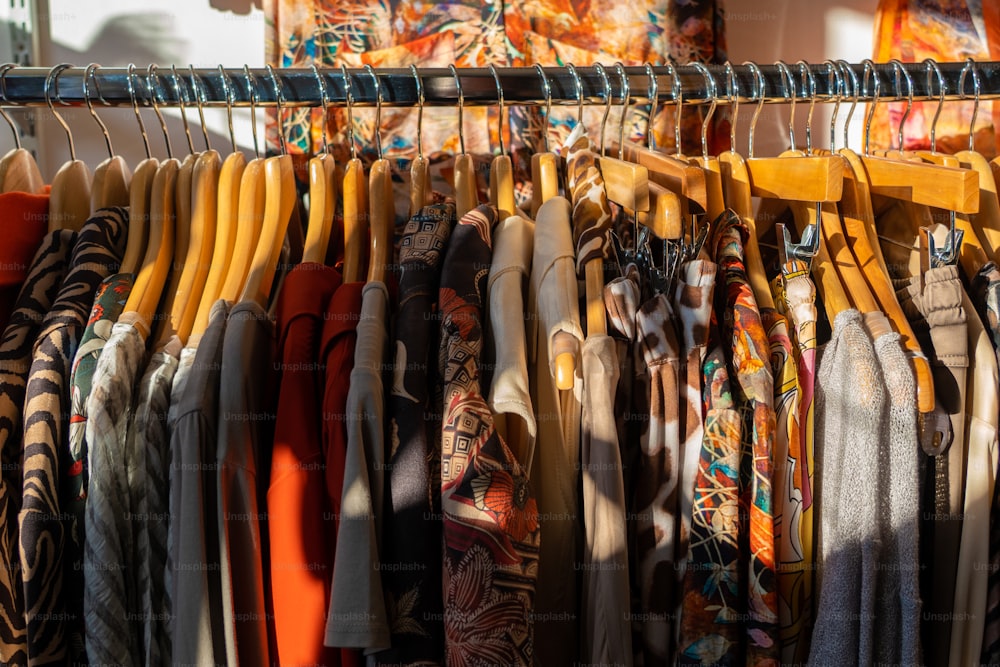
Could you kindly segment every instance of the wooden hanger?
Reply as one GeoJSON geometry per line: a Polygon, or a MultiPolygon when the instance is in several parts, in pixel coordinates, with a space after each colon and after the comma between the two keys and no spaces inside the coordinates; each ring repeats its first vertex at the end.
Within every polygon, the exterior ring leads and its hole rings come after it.
{"type": "Polygon", "coordinates": [[[364,257],[365,249],[368,244],[368,185],[361,160],[357,158],[353,129],[353,96],[352,87],[346,67],[342,65],[342,72],[345,83],[346,95],[348,141],[351,153],[351,158],[346,165],[341,193],[343,200],[344,249],[343,282],[358,282],[364,279],[364,257]]]}
{"type": "MultiPolygon", "coordinates": [[[[20,133],[17,126],[6,112],[0,106],[0,113],[11,128],[16,147],[0,158],[0,192],[23,192],[37,194],[43,191],[45,183],[35,159],[31,152],[22,147],[20,133]]],[[[5,103],[7,102],[6,81],[6,74],[17,65],[11,64],[0,65],[0,95],[5,103]]]]}
{"type": "Polygon", "coordinates": [[[54,89],[58,100],[58,74],[72,66],[66,63],[52,68],[45,80],[44,94],[49,110],[66,132],[70,151],[70,159],[58,170],[53,179],[50,192],[49,215],[49,231],[64,229],[79,230],[90,216],[92,175],[87,164],[76,158],[74,142],[70,129],[60,114],[54,108],[49,91],[50,86],[54,89]]]}
{"type": "Polygon", "coordinates": [[[265,181],[265,159],[255,158],[246,165],[241,179],[237,229],[232,258],[219,297],[231,303],[236,301],[239,296],[247,277],[254,254],[261,234],[265,205],[266,186],[265,181]]]}
{"type": "Polygon", "coordinates": [[[92,79],[99,97],[103,100],[97,83],[96,72],[99,66],[91,63],[87,68],[84,75],[84,91],[85,101],[89,111],[103,134],[109,157],[100,163],[95,169],[91,186],[91,211],[114,206],[129,206],[129,186],[131,179],[131,172],[123,158],[114,154],[109,132],[107,127],[94,109],[90,91],[90,83],[92,79]]]}
{"type": "Polygon", "coordinates": [[[295,206],[297,197],[293,162],[285,147],[282,104],[283,96],[278,78],[270,64],[267,68],[274,88],[279,124],[278,130],[281,143],[282,155],[266,159],[264,164],[265,182],[265,202],[261,231],[241,294],[240,301],[253,301],[266,310],[286,231],[295,206]]]}
{"type": "Polygon", "coordinates": [[[149,224],[149,239],[144,257],[122,314],[137,311],[142,318],[134,324],[143,334],[144,338],[150,335],[154,319],[173,256],[174,236],[174,188],[180,163],[175,159],[167,159],[157,169],[152,185],[149,224]]]}
{"type": "Polygon", "coordinates": [[[499,144],[499,152],[493,159],[490,169],[490,180],[489,195],[491,205],[498,210],[499,219],[503,220],[515,213],[516,209],[512,163],[509,155],[504,152],[504,130],[503,126],[504,106],[504,99],[503,90],[495,66],[490,62],[489,68],[496,85],[498,105],[498,123],[497,128],[499,144]]]}
{"type": "Polygon", "coordinates": [[[535,68],[541,78],[546,99],[545,119],[542,131],[545,150],[532,155],[531,165],[532,185],[532,195],[531,216],[534,220],[542,204],[559,194],[559,184],[558,163],[556,155],[549,150],[548,124],[551,108],[551,86],[541,65],[535,64],[535,68]]]}
{"type": "Polygon", "coordinates": [[[395,222],[395,212],[390,163],[383,158],[380,126],[382,98],[382,90],[377,74],[371,66],[366,64],[365,68],[373,78],[376,95],[375,143],[378,153],[378,158],[373,164],[370,171],[370,246],[367,282],[385,282],[393,255],[393,237],[395,222]]]}
{"type": "Polygon", "coordinates": [[[478,205],[477,187],[474,164],[471,156],[465,152],[463,121],[464,95],[461,84],[460,78],[454,65],[449,65],[456,84],[458,99],[458,123],[460,146],[460,154],[455,156],[454,173],[454,185],[456,204],[456,214],[459,219],[478,205]]]}
{"type": "Polygon", "coordinates": [[[180,322],[173,319],[174,305],[176,300],[177,286],[180,280],[189,243],[190,236],[193,172],[199,153],[189,153],[181,163],[175,180],[174,219],[174,237],[173,260],[169,277],[165,290],[166,301],[163,305],[163,312],[168,315],[160,327],[157,341],[157,348],[163,347],[177,332],[180,322]]]}
{"type": "Polygon", "coordinates": [[[418,102],[417,139],[417,156],[411,164],[410,179],[410,217],[417,215],[427,203],[429,190],[429,164],[423,154],[422,145],[422,126],[425,97],[421,78],[415,65],[411,64],[410,68],[415,80],[418,102]]]}

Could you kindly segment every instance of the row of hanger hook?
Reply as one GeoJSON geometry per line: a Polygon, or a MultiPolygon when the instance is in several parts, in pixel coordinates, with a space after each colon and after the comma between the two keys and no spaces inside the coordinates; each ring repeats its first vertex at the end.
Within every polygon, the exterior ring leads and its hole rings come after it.
{"type": "MultiPolygon", "coordinates": [[[[831,149],[836,143],[836,125],[841,103],[847,98],[851,104],[843,130],[844,146],[848,144],[848,128],[861,95],[868,96],[870,78],[872,103],[866,113],[863,152],[869,154],[870,132],[876,106],[881,97],[881,82],[872,60],[864,60],[861,85],[853,68],[845,60],[826,60],[831,100],[835,103],[830,129],[831,149]]],[[[714,74],[702,63],[690,63],[705,80],[709,107],[703,119],[700,138],[703,157],[708,157],[707,133],[718,103],[726,103],[734,110],[730,129],[731,151],[736,147],[736,123],[741,95],[735,66],[728,62],[724,64],[725,95],[720,97],[714,74]]],[[[62,63],[49,70],[43,87],[44,101],[67,135],[71,159],[77,159],[71,129],[55,108],[53,101],[66,105],[59,95],[58,76],[74,66],[62,63]]],[[[94,97],[108,107],[97,81],[98,64],[87,65],[82,82],[86,106],[102,132],[109,156],[114,153],[109,130],[94,109],[94,97]]],[[[907,101],[897,132],[897,145],[902,148],[904,126],[914,103],[912,76],[899,60],[891,60],[897,101],[907,101]],[[905,97],[902,82],[906,82],[905,97]]],[[[150,64],[146,70],[146,98],[159,120],[169,158],[173,150],[161,108],[159,66],[150,64]]],[[[936,78],[938,102],[930,130],[931,151],[936,151],[936,127],[947,92],[944,78],[936,62],[929,58],[923,61],[930,95],[936,78]]],[[[756,124],[767,97],[766,80],[757,63],[745,62],[755,81],[751,101],[757,101],[749,132],[748,155],[753,158],[756,124]]],[[[807,155],[812,152],[812,114],[818,99],[815,75],[809,63],[800,60],[796,64],[810,106],[805,127],[807,155]]],[[[648,117],[647,138],[650,148],[655,148],[654,123],[659,103],[659,75],[651,63],[646,63],[648,117]]],[[[789,103],[789,144],[795,147],[795,104],[799,96],[791,68],[784,61],[776,61],[785,96],[789,103]]],[[[620,61],[613,66],[619,80],[619,102],[623,107],[618,126],[619,158],[624,145],[624,124],[632,99],[629,75],[620,61]]],[[[195,151],[187,116],[188,89],[174,64],[170,66],[171,81],[181,116],[189,151],[195,151]]],[[[966,99],[965,81],[972,74],[975,105],[970,126],[969,145],[971,150],[980,96],[980,79],[975,61],[969,58],[960,73],[959,98],[966,99]]],[[[606,154],[606,126],[615,97],[607,68],[599,62],[593,66],[602,80],[604,107],[600,135],[601,154],[606,154]]],[[[149,139],[139,110],[140,82],[135,65],[128,65],[127,88],[148,158],[151,154],[149,139]]],[[[346,65],[341,65],[347,113],[347,141],[352,159],[358,156],[353,125],[354,90],[346,65]]],[[[193,66],[189,66],[190,80],[206,149],[211,147],[203,110],[207,100],[205,84],[193,66]]],[[[384,100],[379,74],[370,64],[363,67],[372,80],[376,96],[375,105],[374,146],[382,159],[381,110],[384,100]]],[[[280,77],[269,64],[266,68],[273,87],[281,153],[286,153],[283,106],[285,101],[280,77]]],[[[256,123],[256,108],[259,104],[258,81],[247,64],[242,68],[248,92],[255,155],[260,155],[256,123]]],[[[418,114],[416,140],[418,157],[423,157],[422,129],[425,98],[422,77],[414,64],[409,66],[416,85],[418,114]]],[[[0,64],[0,113],[11,127],[17,148],[21,148],[20,133],[2,105],[9,105],[6,77],[16,64],[0,64]]],[[[226,101],[228,128],[233,151],[237,150],[233,121],[234,97],[230,78],[224,66],[218,65],[226,101]]],[[[499,152],[504,155],[504,91],[497,68],[490,63],[489,70],[496,84],[499,152]]],[[[464,93],[458,68],[449,65],[457,90],[459,149],[465,154],[464,127],[464,93]]],[[[549,151],[548,122],[552,104],[552,87],[542,65],[533,65],[542,83],[545,105],[544,150],[549,151]]],[[[670,104],[682,109],[685,96],[676,64],[671,61],[664,65],[672,80],[670,104]]],[[[585,101],[582,80],[574,64],[565,65],[576,86],[577,122],[582,124],[585,101]]],[[[320,93],[320,104],[328,124],[330,103],[326,82],[316,65],[311,65],[320,93]]],[[[681,114],[675,114],[674,145],[681,146],[681,114]]],[[[328,126],[323,126],[323,152],[328,152],[328,126]]]]}

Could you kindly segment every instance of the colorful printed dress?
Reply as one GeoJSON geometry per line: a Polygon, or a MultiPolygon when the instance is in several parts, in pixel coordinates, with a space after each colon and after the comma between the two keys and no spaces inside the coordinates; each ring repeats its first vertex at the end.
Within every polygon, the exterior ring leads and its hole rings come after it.
{"type": "Polygon", "coordinates": [[[532,614],[539,544],[539,515],[526,473],[494,429],[492,414],[480,391],[479,364],[483,345],[482,312],[491,255],[491,231],[498,218],[495,208],[481,205],[464,216],[453,232],[443,265],[439,294],[441,318],[441,357],[445,387],[441,451],[441,498],[444,523],[444,567],[446,663],[449,667],[481,664],[532,665],[532,614]]]}

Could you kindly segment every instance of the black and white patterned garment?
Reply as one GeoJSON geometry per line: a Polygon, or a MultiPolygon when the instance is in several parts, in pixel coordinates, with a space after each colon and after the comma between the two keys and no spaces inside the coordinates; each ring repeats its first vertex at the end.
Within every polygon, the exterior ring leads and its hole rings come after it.
{"type": "Polygon", "coordinates": [[[44,318],[39,335],[34,345],[23,413],[24,419],[23,502],[19,517],[20,531],[20,555],[25,597],[29,664],[65,663],[68,658],[68,631],[83,619],[69,620],[63,593],[64,556],[66,541],[66,526],[59,507],[59,489],[62,466],[68,456],[69,381],[72,363],[92,305],[96,288],[108,276],[118,271],[127,239],[127,208],[111,208],[97,211],[80,230],[67,274],[55,302],[44,318]]]}
{"type": "Polygon", "coordinates": [[[27,665],[27,635],[24,594],[18,549],[19,534],[17,517],[21,506],[22,480],[22,409],[31,361],[31,350],[46,313],[50,310],[65,276],[77,235],[75,231],[61,230],[47,234],[36,253],[11,317],[0,341],[0,458],[3,464],[0,480],[0,663],[7,665],[27,665]]]}

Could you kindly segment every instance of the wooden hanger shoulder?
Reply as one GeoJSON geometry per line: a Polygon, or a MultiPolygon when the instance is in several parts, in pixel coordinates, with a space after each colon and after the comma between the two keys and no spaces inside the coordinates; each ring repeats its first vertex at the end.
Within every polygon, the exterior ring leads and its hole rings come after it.
{"type": "Polygon", "coordinates": [[[145,254],[148,236],[150,203],[153,182],[160,163],[154,158],[147,158],[138,165],[133,175],[129,196],[129,222],[125,253],[121,265],[121,272],[126,273],[137,274],[145,254]]]}
{"type": "Polygon", "coordinates": [[[429,165],[427,159],[419,155],[411,164],[410,177],[410,213],[411,217],[417,215],[424,206],[427,205],[429,189],[429,165]]]}
{"type": "Polygon", "coordinates": [[[333,226],[336,203],[336,162],[332,155],[322,153],[309,160],[309,215],[302,261],[323,264],[326,260],[327,250],[333,226]]]}
{"type": "Polygon", "coordinates": [[[91,210],[95,211],[101,208],[121,206],[129,206],[129,188],[132,176],[128,165],[121,156],[113,156],[103,161],[95,170],[92,181],[91,200],[91,210]]]}
{"type": "Polygon", "coordinates": [[[254,252],[247,278],[239,301],[254,301],[263,308],[266,308],[286,230],[295,205],[296,191],[292,159],[288,154],[266,159],[264,167],[265,177],[265,205],[260,237],[254,252]]]}
{"type": "Polygon", "coordinates": [[[343,282],[358,282],[363,280],[364,272],[363,262],[365,249],[368,243],[368,186],[361,161],[353,158],[348,163],[344,173],[343,187],[344,249],[343,282]]]}
{"type": "Polygon", "coordinates": [[[265,159],[255,158],[246,165],[240,183],[240,195],[238,209],[238,224],[232,257],[219,298],[231,302],[235,302],[243,288],[261,232],[265,204],[266,192],[264,173],[265,159]]]}
{"type": "Polygon", "coordinates": [[[50,193],[49,216],[49,231],[68,229],[79,231],[89,218],[91,211],[91,185],[92,175],[86,163],[80,160],[70,160],[63,165],[54,176],[50,193]]]}
{"type": "Polygon", "coordinates": [[[873,195],[884,196],[942,209],[965,213],[976,213],[979,205],[979,184],[977,175],[970,170],[945,167],[933,164],[923,164],[883,157],[861,156],[873,195]]]}
{"type": "Polygon", "coordinates": [[[389,264],[392,260],[393,249],[392,245],[395,215],[390,163],[386,160],[377,160],[372,166],[370,174],[370,193],[369,200],[371,208],[370,221],[370,241],[369,264],[367,278],[368,282],[385,282],[389,264]]]}
{"type": "Polygon", "coordinates": [[[553,153],[547,152],[545,153],[537,153],[532,156],[532,207],[531,216],[534,220],[537,216],[538,210],[545,202],[559,194],[558,163],[557,156],[553,153]]]}
{"type": "Polygon", "coordinates": [[[473,209],[478,205],[477,187],[475,169],[471,155],[465,154],[460,154],[455,157],[454,176],[454,184],[457,216],[460,218],[473,209]]]}
{"type": "Polygon", "coordinates": [[[193,171],[199,152],[186,155],[179,168],[174,184],[174,239],[173,258],[168,283],[165,287],[165,301],[163,305],[163,311],[167,316],[161,324],[156,344],[157,349],[162,348],[177,332],[180,324],[179,319],[174,319],[174,305],[176,301],[177,287],[180,280],[189,243],[190,232],[193,171]]]}
{"type": "Polygon", "coordinates": [[[23,192],[37,194],[43,191],[45,183],[34,156],[25,148],[16,148],[7,153],[0,161],[0,192],[23,192]]]}
{"type": "Polygon", "coordinates": [[[649,180],[658,184],[688,199],[693,205],[688,210],[696,214],[707,210],[708,196],[704,172],[696,166],[681,158],[666,155],[635,144],[631,142],[625,142],[623,149],[624,160],[647,167],[649,180]]]}
{"type": "Polygon", "coordinates": [[[512,165],[509,155],[497,155],[492,161],[490,171],[490,202],[498,211],[501,221],[515,213],[516,207],[514,192],[514,181],[512,165]]]}

